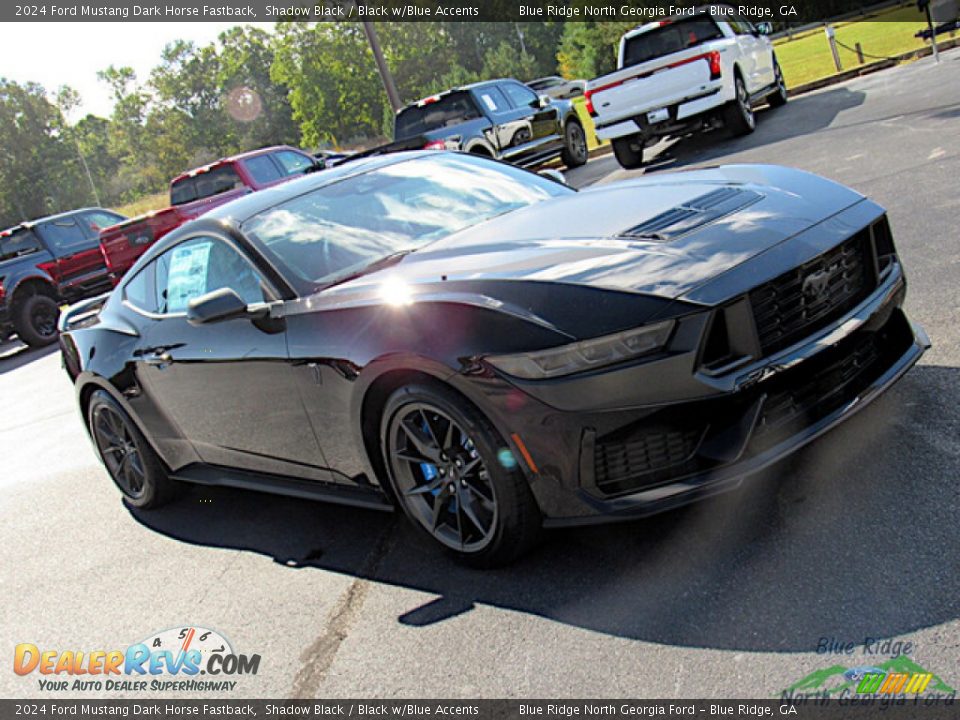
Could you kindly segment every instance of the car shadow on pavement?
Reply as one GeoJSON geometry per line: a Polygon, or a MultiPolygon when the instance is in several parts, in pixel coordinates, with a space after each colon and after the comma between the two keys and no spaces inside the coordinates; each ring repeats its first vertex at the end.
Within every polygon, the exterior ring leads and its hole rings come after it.
{"type": "Polygon", "coordinates": [[[833,123],[840,113],[862,105],[866,96],[865,92],[855,91],[842,86],[827,91],[794,97],[783,108],[772,108],[764,106],[756,111],[757,124],[754,133],[737,138],[731,138],[723,128],[707,133],[700,133],[678,140],[656,156],[645,167],[646,172],[675,169],[690,165],[708,165],[715,159],[773,144],[785,140],[822,131],[833,123]]]}
{"type": "Polygon", "coordinates": [[[0,374],[10,372],[58,351],[59,347],[56,343],[38,348],[33,348],[15,340],[0,343],[0,374]]]}
{"type": "Polygon", "coordinates": [[[752,479],[734,493],[647,520],[609,526],[553,531],[535,552],[510,567],[484,573],[454,563],[399,516],[219,488],[192,488],[183,500],[156,512],[132,514],[153,531],[193,544],[263,553],[298,573],[317,568],[434,594],[438,597],[417,608],[398,610],[397,621],[411,627],[426,626],[470,611],[479,604],[504,608],[607,634],[671,645],[755,651],[810,652],[824,636],[843,642],[901,636],[960,617],[960,578],[955,563],[960,554],[959,496],[956,490],[960,459],[960,369],[922,365],[912,371],[890,393],[797,455],[752,479]]]}

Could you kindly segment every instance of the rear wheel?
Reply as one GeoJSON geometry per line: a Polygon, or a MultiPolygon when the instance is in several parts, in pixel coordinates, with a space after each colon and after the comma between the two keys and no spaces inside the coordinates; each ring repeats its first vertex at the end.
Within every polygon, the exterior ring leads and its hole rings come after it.
{"type": "Polygon", "coordinates": [[[588,152],[586,135],[582,126],[577,122],[571,120],[566,126],[564,133],[564,147],[561,153],[561,159],[568,168],[578,167],[584,165],[588,159],[588,152]]]}
{"type": "Polygon", "coordinates": [[[615,156],[618,162],[623,168],[630,169],[636,169],[642,167],[643,163],[643,157],[644,141],[641,135],[633,135],[625,137],[612,139],[612,145],[615,156]]]}
{"type": "Polygon", "coordinates": [[[57,325],[60,313],[58,304],[51,297],[41,294],[35,294],[28,297],[17,305],[14,318],[14,324],[18,335],[23,342],[32,347],[39,347],[49,345],[57,339],[57,325]]]}
{"type": "Polygon", "coordinates": [[[150,509],[167,503],[179,494],[180,486],[173,480],[169,478],[158,457],[142,434],[123,409],[106,391],[98,390],[92,396],[88,411],[88,421],[91,435],[100,458],[114,482],[123,494],[126,504],[137,508],[150,509]]]}
{"type": "Polygon", "coordinates": [[[478,567],[492,567],[511,562],[535,543],[541,528],[541,517],[525,477],[503,439],[478,410],[450,389],[439,384],[423,383],[400,388],[392,394],[385,407],[381,430],[382,448],[395,494],[406,515],[459,560],[478,567]]]}
{"type": "Polygon", "coordinates": [[[779,107],[785,105],[788,100],[788,93],[780,66],[775,57],[773,60],[776,88],[768,97],[768,102],[771,107],[779,107]]]}
{"type": "Polygon", "coordinates": [[[724,110],[724,123],[732,136],[736,137],[748,134],[754,131],[756,123],[751,101],[742,78],[737,74],[735,78],[735,99],[727,104],[724,110]]]}

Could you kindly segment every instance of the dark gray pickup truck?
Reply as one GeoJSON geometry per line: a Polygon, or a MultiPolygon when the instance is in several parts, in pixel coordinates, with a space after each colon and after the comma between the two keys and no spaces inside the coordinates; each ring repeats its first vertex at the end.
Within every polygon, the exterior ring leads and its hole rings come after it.
{"type": "Polygon", "coordinates": [[[444,149],[485,155],[525,167],[536,166],[560,157],[567,167],[582,166],[587,160],[587,140],[582,124],[571,102],[540,96],[517,80],[509,79],[496,79],[452,89],[423,99],[409,105],[398,112],[395,121],[394,143],[376,149],[379,153],[418,149],[444,149]]]}

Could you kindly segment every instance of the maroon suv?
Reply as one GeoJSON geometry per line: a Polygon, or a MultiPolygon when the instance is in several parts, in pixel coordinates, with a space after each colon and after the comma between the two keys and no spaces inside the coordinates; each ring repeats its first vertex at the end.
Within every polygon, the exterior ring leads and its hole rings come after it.
{"type": "Polygon", "coordinates": [[[101,233],[101,246],[103,257],[115,284],[147,248],[166,234],[184,223],[245,194],[289,180],[325,167],[323,162],[300,150],[286,146],[274,146],[228,157],[184,173],[174,178],[170,185],[170,206],[138,217],[106,229],[101,233]]]}

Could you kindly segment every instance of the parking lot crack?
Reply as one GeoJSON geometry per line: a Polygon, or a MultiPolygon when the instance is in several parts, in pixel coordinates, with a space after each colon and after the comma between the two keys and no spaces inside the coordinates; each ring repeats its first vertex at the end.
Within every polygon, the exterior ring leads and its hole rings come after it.
{"type": "Polygon", "coordinates": [[[361,610],[371,584],[370,578],[376,575],[384,559],[389,553],[393,537],[394,522],[390,522],[378,538],[375,545],[365,558],[354,579],[343,593],[331,612],[324,632],[311,643],[301,656],[301,666],[293,680],[292,698],[315,698],[320,685],[334,661],[341,645],[347,639],[351,626],[361,610]]]}

